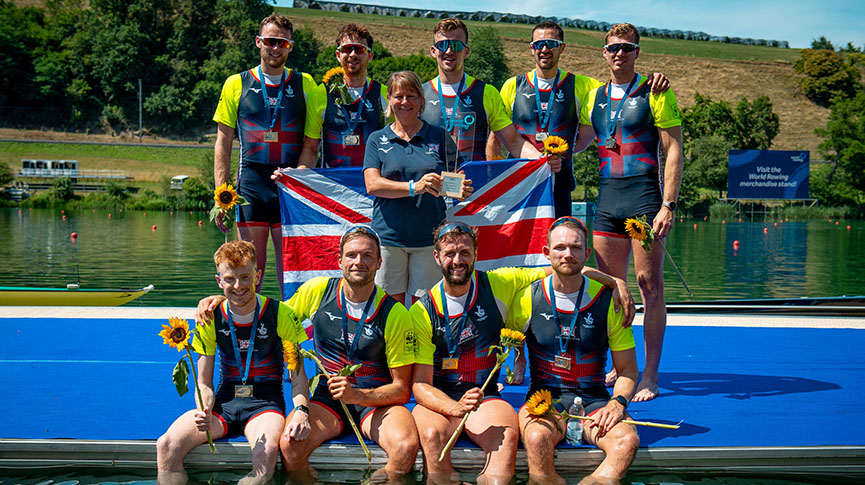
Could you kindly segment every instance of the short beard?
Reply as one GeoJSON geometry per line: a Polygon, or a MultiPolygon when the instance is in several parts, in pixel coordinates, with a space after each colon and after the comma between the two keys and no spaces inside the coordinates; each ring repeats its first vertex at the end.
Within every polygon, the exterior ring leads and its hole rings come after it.
{"type": "Polygon", "coordinates": [[[453,276],[448,270],[443,268],[442,271],[445,281],[451,286],[463,286],[469,282],[473,273],[473,264],[467,270],[464,276],[460,278],[453,276]]]}

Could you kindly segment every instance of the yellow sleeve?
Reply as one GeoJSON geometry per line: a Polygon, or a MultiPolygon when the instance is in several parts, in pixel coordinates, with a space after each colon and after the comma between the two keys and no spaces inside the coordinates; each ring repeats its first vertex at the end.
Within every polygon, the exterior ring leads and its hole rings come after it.
{"type": "Polygon", "coordinates": [[[194,329],[197,333],[192,336],[192,350],[199,354],[211,356],[216,354],[216,341],[215,324],[211,323],[206,325],[195,325],[194,329]]]}
{"type": "Polygon", "coordinates": [[[614,302],[611,300],[609,306],[607,318],[607,327],[609,347],[611,351],[618,351],[631,349],[635,347],[635,342],[633,332],[633,327],[623,327],[623,318],[624,312],[615,312],[614,302]]]}
{"type": "Polygon", "coordinates": [[[677,105],[676,97],[672,90],[667,90],[666,92],[656,95],[650,95],[650,104],[654,118],[655,126],[663,129],[681,125],[681,117],[677,105]]]}
{"type": "Polygon", "coordinates": [[[432,340],[432,325],[430,317],[425,308],[420,301],[416,301],[410,308],[409,313],[414,329],[416,343],[415,352],[415,363],[421,364],[434,365],[435,346],[432,340]]]}
{"type": "Polygon", "coordinates": [[[408,311],[402,303],[398,303],[391,308],[386,321],[384,335],[386,352],[388,367],[393,368],[414,364],[416,360],[415,352],[416,350],[416,340],[414,326],[408,311]]]}
{"type": "MultiPolygon", "coordinates": [[[[591,116],[591,112],[595,102],[597,92],[600,87],[601,90],[605,84],[596,81],[598,84],[593,87],[587,89],[585,95],[585,99],[578,97],[581,95],[577,91],[577,95],[581,105],[580,114],[580,124],[592,126],[591,116]]],[[[593,81],[595,81],[594,79],[588,78],[593,81]]]]}
{"type": "Polygon", "coordinates": [[[232,128],[236,127],[238,112],[238,108],[242,86],[242,82],[240,74],[234,74],[227,79],[224,84],[216,111],[212,120],[224,124],[232,128]]]}
{"type": "Polygon", "coordinates": [[[494,132],[503,129],[512,124],[510,117],[506,113],[503,101],[501,96],[496,88],[486,83],[484,91],[483,102],[487,117],[489,129],[494,132]]]}
{"type": "MultiPolygon", "coordinates": [[[[387,91],[387,86],[384,84],[380,84],[381,88],[381,104],[383,111],[383,116],[386,111],[388,106],[387,91]]],[[[395,119],[392,113],[391,116],[386,118],[385,123],[388,124],[392,123],[395,119]]]]}
{"type": "MultiPolygon", "coordinates": [[[[298,344],[308,339],[308,337],[301,322],[296,317],[290,306],[285,302],[278,302],[277,332],[283,341],[287,340],[292,342],[298,344]]],[[[274,299],[270,301],[276,302],[274,299]]]]}
{"type": "Polygon", "coordinates": [[[324,114],[327,102],[327,94],[325,85],[318,85],[307,99],[306,104],[307,107],[304,131],[304,135],[310,138],[317,139],[321,139],[324,114]]]}
{"type": "Polygon", "coordinates": [[[329,279],[328,277],[316,277],[311,279],[299,287],[295,293],[290,299],[287,304],[293,312],[298,322],[302,322],[310,318],[316,312],[319,307],[329,279]]]}
{"type": "MultiPolygon", "coordinates": [[[[580,75],[574,75],[575,79],[575,99],[579,102],[580,120],[581,124],[591,125],[591,122],[589,118],[583,116],[583,109],[589,105],[589,99],[591,94],[599,87],[605,84],[591,77],[580,75]]],[[[595,96],[591,96],[593,101],[595,96]]]]}
{"type": "Polygon", "coordinates": [[[304,135],[311,138],[321,139],[321,131],[324,109],[326,105],[326,97],[320,95],[320,88],[324,86],[318,86],[310,75],[306,73],[302,73],[303,79],[303,88],[306,105],[306,111],[304,131],[304,135]]]}
{"type": "Polygon", "coordinates": [[[510,77],[503,85],[500,93],[506,114],[509,119],[512,119],[513,111],[513,106],[515,99],[516,77],[510,77]]]}
{"type": "Polygon", "coordinates": [[[513,300],[505,322],[505,327],[510,329],[519,331],[525,333],[528,327],[529,321],[531,317],[532,307],[532,289],[530,285],[518,291],[513,300]]]}

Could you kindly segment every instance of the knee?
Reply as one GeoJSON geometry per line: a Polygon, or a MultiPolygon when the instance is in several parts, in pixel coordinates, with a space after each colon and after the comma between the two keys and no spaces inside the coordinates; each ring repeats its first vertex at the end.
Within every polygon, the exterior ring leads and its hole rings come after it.
{"type": "Polygon", "coordinates": [[[637,274],[637,282],[642,294],[647,298],[663,297],[663,283],[661,279],[654,277],[650,274],[645,273],[637,274]]]}
{"type": "Polygon", "coordinates": [[[157,441],[157,454],[159,459],[163,459],[172,456],[176,450],[176,446],[173,441],[171,437],[166,433],[159,437],[157,441]]]}
{"type": "Polygon", "coordinates": [[[627,431],[618,436],[613,445],[613,451],[616,455],[626,457],[633,457],[636,453],[639,447],[640,440],[638,435],[634,429],[628,426],[627,431]]]}
{"type": "Polygon", "coordinates": [[[553,440],[551,434],[544,429],[533,426],[534,427],[527,428],[522,435],[523,444],[527,451],[530,450],[535,451],[553,447],[553,440]]]}
{"type": "Polygon", "coordinates": [[[434,427],[425,427],[419,430],[420,439],[423,443],[434,444],[438,444],[439,446],[443,446],[449,438],[449,436],[445,436],[444,430],[434,427]]]}

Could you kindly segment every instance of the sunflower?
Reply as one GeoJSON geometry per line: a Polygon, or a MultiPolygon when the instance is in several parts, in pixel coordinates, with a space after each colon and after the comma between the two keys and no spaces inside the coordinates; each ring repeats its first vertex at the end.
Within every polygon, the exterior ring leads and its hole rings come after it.
{"type": "Polygon", "coordinates": [[[231,210],[239,201],[239,197],[233,186],[227,182],[214,189],[214,199],[218,207],[224,211],[231,210]]]}
{"type": "Polygon", "coordinates": [[[526,336],[520,331],[504,328],[501,331],[500,340],[501,344],[505,346],[512,347],[521,345],[526,336]]]}
{"type": "Polygon", "coordinates": [[[299,369],[301,358],[298,346],[291,341],[283,340],[283,352],[286,368],[290,371],[295,371],[299,369]]]}
{"type": "Polygon", "coordinates": [[[559,155],[567,151],[568,147],[567,141],[560,137],[556,136],[548,136],[544,141],[544,146],[543,150],[545,154],[559,155]]]}
{"type": "Polygon", "coordinates": [[[189,340],[190,334],[187,320],[176,317],[171,317],[169,320],[169,325],[163,325],[164,329],[158,334],[164,339],[164,343],[176,348],[179,351],[183,351],[189,344],[189,340]]]}
{"type": "Polygon", "coordinates": [[[324,75],[322,79],[322,84],[329,84],[333,77],[338,75],[341,81],[343,74],[344,76],[344,71],[342,67],[335,67],[328,70],[324,75]]]}
{"type": "Polygon", "coordinates": [[[526,403],[526,409],[530,415],[539,417],[547,414],[552,409],[552,399],[551,392],[545,389],[541,389],[533,394],[526,403]]]}
{"type": "Polygon", "coordinates": [[[647,237],[647,228],[645,223],[639,220],[632,218],[627,218],[625,221],[625,230],[628,236],[636,240],[640,241],[644,241],[647,237]]]}

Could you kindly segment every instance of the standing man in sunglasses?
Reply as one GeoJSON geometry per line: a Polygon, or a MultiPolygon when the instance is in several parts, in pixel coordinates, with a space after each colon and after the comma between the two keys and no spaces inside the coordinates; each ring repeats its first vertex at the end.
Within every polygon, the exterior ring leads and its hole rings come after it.
{"type": "MultiPolygon", "coordinates": [[[[261,21],[255,44],[260,51],[260,65],[229,77],[224,84],[214,119],[217,123],[214,163],[214,179],[217,187],[230,181],[232,143],[236,132],[240,143],[240,155],[236,191],[250,203],[237,208],[237,228],[240,239],[252,242],[256,247],[258,269],[265,273],[268,238],[272,238],[276,259],[277,280],[282,281],[282,248],[280,208],[276,184],[270,177],[275,168],[297,167],[303,146],[304,130],[312,113],[307,101],[316,86],[312,76],[284,67],[292,46],[293,25],[289,19],[281,14],[273,13],[261,21]]],[[[216,218],[216,224],[223,232],[227,232],[221,218],[216,218]]],[[[262,278],[255,289],[260,292],[262,278]]]]}
{"type": "MultiPolygon", "coordinates": [[[[556,175],[553,193],[556,218],[571,215],[571,193],[576,187],[572,162],[573,152],[585,149],[588,143],[577,150],[577,136],[579,129],[581,107],[586,103],[590,92],[604,83],[590,77],[570,73],[559,68],[559,59],[565,48],[563,29],[555,22],[547,20],[536,25],[533,30],[530,47],[536,66],[534,70],[507,80],[502,87],[501,94],[507,115],[513,122],[519,135],[539,149],[543,147],[544,140],[550,136],[559,136],[568,142],[568,151],[562,156],[562,170],[556,175]]],[[[670,84],[663,74],[654,74],[649,82],[656,93],[665,91],[670,84]]],[[[490,136],[487,151],[487,158],[492,159],[500,157],[501,145],[496,138],[490,136]]],[[[587,142],[591,142],[590,130],[586,130],[587,142]]]]}
{"type": "MultiPolygon", "coordinates": [[[[426,472],[432,483],[451,480],[454,471],[449,454],[440,462],[439,456],[464,415],[472,411],[465,425],[466,436],[483,449],[487,456],[484,467],[477,479],[477,483],[507,483],[514,475],[518,434],[517,416],[512,406],[501,398],[496,375],[487,388],[480,389],[496,364],[496,355],[487,353],[490,346],[499,344],[501,331],[515,295],[523,288],[550,273],[550,268],[500,268],[489,272],[475,271],[477,243],[475,230],[462,223],[446,221],[435,230],[434,256],[444,278],[411,307],[409,312],[414,323],[417,340],[417,351],[413,384],[413,391],[417,405],[412,412],[418,427],[426,472]]],[[[625,319],[632,315],[632,304],[624,282],[587,268],[585,273],[625,292],[616,294],[616,302],[620,296],[625,304],[625,319]]]]}
{"type": "Polygon", "coordinates": [[[593,242],[599,269],[626,280],[631,254],[633,250],[636,277],[644,305],[644,332],[646,363],[633,401],[648,401],[658,395],[658,371],[666,324],[666,312],[663,287],[663,250],[661,246],[672,229],[683,169],[681,119],[674,94],[671,90],[656,96],[650,92],[646,78],[636,73],[635,62],[639,55],[639,32],[632,24],[622,23],[612,26],[606,35],[603,55],[608,65],[611,81],[591,92],[583,111],[583,122],[590,122],[598,144],[600,181],[598,207],[593,228],[593,242]],[[655,232],[655,242],[648,254],[643,250],[639,241],[630,239],[624,230],[625,219],[645,216],[655,232]]]}
{"type": "MultiPolygon", "coordinates": [[[[465,74],[464,62],[470,51],[468,44],[468,29],[461,20],[454,18],[440,20],[433,32],[433,44],[429,51],[438,63],[438,76],[423,85],[426,108],[421,116],[424,121],[443,128],[451,134],[465,160],[485,160],[488,135],[492,132],[511,153],[521,158],[538,159],[542,154],[531,144],[520,137],[505,111],[500,94],[496,88],[465,74]]],[[[553,173],[561,169],[561,158],[550,157],[549,162],[553,173]]]]}
{"type": "Polygon", "coordinates": [[[304,152],[314,154],[303,157],[304,161],[314,160],[322,146],[322,166],[326,168],[363,166],[367,137],[385,126],[386,86],[367,77],[367,66],[373,58],[373,37],[364,25],[350,23],[341,28],[336,39],[336,59],[344,71],[343,80],[353,101],[345,105],[339,98],[339,93],[329,93],[325,84],[319,85],[315,92],[313,104],[314,114],[304,142],[304,152]]]}

